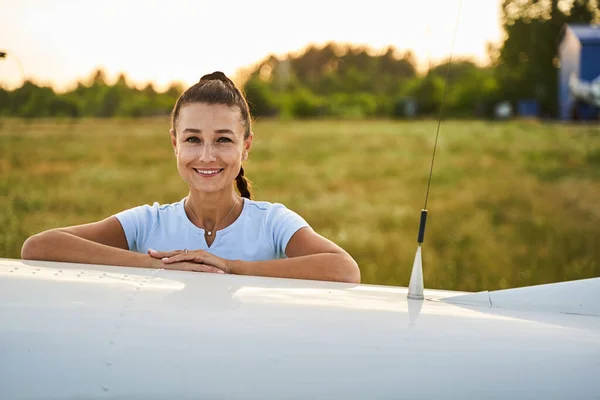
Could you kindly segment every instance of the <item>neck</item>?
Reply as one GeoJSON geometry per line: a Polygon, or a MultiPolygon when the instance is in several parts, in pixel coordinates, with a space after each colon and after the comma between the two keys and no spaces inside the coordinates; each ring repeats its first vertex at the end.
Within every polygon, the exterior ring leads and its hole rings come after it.
{"type": "Polygon", "coordinates": [[[235,191],[224,193],[202,193],[191,190],[185,202],[186,210],[189,219],[199,227],[208,231],[213,231],[222,229],[236,219],[239,215],[239,207],[242,202],[235,191]]]}

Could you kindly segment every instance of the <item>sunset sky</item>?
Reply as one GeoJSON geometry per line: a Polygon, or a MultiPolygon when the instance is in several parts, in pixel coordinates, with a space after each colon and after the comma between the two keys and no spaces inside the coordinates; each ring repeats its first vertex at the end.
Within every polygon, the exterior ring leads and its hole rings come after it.
{"type": "MultiPolygon", "coordinates": [[[[270,54],[280,55],[300,50],[310,43],[323,44],[330,41],[368,45],[377,51],[391,44],[400,50],[412,49],[420,62],[425,65],[429,56],[435,60],[449,55],[460,0],[371,0],[366,2],[314,0],[292,1],[171,0],[167,1],[140,0],[0,0],[0,51],[6,51],[10,57],[0,61],[0,84],[7,89],[20,85],[21,76],[16,58],[21,61],[25,75],[37,83],[48,84],[62,91],[78,80],[87,77],[96,67],[102,67],[111,79],[123,70],[134,83],[154,82],[159,90],[172,81],[192,83],[205,73],[220,70],[231,75],[241,68],[254,64],[270,54]]],[[[500,0],[463,0],[454,53],[455,57],[469,55],[482,62],[486,60],[486,41],[498,42],[502,35],[499,23],[500,0]]]]}

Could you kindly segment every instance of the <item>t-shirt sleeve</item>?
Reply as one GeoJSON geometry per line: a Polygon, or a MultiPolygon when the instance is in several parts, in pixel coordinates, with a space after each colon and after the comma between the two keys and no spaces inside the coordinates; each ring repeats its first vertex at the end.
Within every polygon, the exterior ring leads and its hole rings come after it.
{"type": "Polygon", "coordinates": [[[275,254],[280,258],[286,258],[285,250],[290,239],[298,230],[309,225],[300,215],[281,204],[275,203],[269,209],[266,219],[267,232],[270,232],[272,236],[272,241],[275,254]]]}
{"type": "Polygon", "coordinates": [[[119,221],[123,229],[128,242],[129,250],[138,252],[143,246],[157,222],[159,204],[155,202],[153,206],[145,205],[132,208],[118,213],[114,215],[119,221]]]}

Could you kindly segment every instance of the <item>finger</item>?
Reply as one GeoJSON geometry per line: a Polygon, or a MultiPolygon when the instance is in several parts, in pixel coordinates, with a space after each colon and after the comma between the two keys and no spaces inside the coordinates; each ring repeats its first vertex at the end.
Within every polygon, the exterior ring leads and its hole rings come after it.
{"type": "Polygon", "coordinates": [[[168,257],[161,258],[163,262],[169,264],[179,262],[186,262],[184,261],[200,263],[204,262],[204,258],[193,254],[189,253],[187,254],[179,254],[168,257]]]}
{"type": "Polygon", "coordinates": [[[148,254],[156,258],[161,258],[170,257],[179,254],[184,252],[182,250],[166,251],[159,251],[152,249],[148,249],[148,254]]]}
{"type": "Polygon", "coordinates": [[[222,274],[226,273],[224,271],[214,267],[206,265],[201,264],[197,264],[197,267],[194,267],[194,270],[198,272],[213,273],[222,274]]]}
{"type": "Polygon", "coordinates": [[[151,249],[149,248],[147,252],[151,257],[158,258],[162,258],[160,252],[156,251],[157,250],[151,249]]]}
{"type": "Polygon", "coordinates": [[[221,274],[225,273],[225,272],[217,268],[208,265],[183,262],[172,264],[164,266],[166,269],[175,270],[189,271],[194,272],[199,272],[216,273],[221,274]]]}

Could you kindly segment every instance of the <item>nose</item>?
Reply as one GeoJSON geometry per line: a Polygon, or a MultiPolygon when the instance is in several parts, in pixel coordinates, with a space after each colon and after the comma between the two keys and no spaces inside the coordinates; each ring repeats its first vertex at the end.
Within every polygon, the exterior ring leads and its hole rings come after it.
{"type": "Polygon", "coordinates": [[[199,160],[202,162],[208,163],[213,162],[216,160],[215,153],[213,147],[210,143],[208,143],[203,145],[199,156],[199,160]]]}

